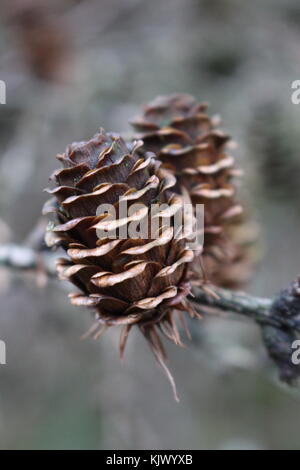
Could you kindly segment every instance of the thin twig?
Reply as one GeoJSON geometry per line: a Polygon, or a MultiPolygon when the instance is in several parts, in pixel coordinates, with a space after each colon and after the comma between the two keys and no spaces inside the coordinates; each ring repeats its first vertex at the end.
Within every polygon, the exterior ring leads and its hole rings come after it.
{"type": "Polygon", "coordinates": [[[236,292],[213,286],[211,288],[215,296],[210,295],[200,288],[194,289],[194,295],[196,296],[190,299],[199,306],[197,307],[205,306],[215,308],[224,311],[241,315],[257,322],[255,323],[269,325],[280,328],[281,327],[294,328],[300,332],[300,326],[291,318],[284,317],[273,312],[271,310],[273,299],[256,297],[242,292],[236,292]]]}
{"type": "Polygon", "coordinates": [[[7,244],[3,245],[0,245],[0,266],[4,266],[9,267],[13,269],[20,270],[28,270],[43,269],[45,273],[51,277],[55,276],[55,261],[58,255],[53,252],[48,251],[44,251],[39,252],[29,247],[13,244],[7,244]]]}
{"type": "MultiPolygon", "coordinates": [[[[260,328],[265,346],[270,356],[277,365],[282,380],[289,383],[295,383],[300,376],[300,367],[292,362],[293,345],[300,332],[300,281],[299,279],[281,292],[279,296],[274,299],[256,297],[245,293],[236,292],[212,286],[208,289],[202,288],[194,288],[193,292],[188,299],[195,304],[198,310],[202,313],[210,309],[239,315],[254,321],[260,328]]],[[[55,261],[58,255],[53,252],[45,250],[37,251],[29,247],[8,244],[0,246],[0,265],[19,270],[35,270],[47,277],[55,277],[55,261]]]]}

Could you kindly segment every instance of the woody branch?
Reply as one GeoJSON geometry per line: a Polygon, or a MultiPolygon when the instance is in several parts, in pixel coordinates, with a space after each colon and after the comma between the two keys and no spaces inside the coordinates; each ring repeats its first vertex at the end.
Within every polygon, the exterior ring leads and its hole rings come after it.
{"type": "MultiPolygon", "coordinates": [[[[293,342],[300,333],[300,294],[299,279],[283,290],[275,299],[257,297],[241,292],[236,292],[210,285],[209,290],[201,288],[195,288],[191,297],[197,309],[204,314],[210,310],[215,310],[241,316],[253,321],[260,327],[264,343],[269,354],[276,364],[279,370],[281,379],[289,383],[294,382],[300,375],[300,368],[294,365],[291,360],[293,342]]],[[[49,277],[55,277],[55,262],[57,254],[47,251],[37,251],[29,247],[11,244],[0,245],[0,266],[5,266],[19,271],[30,270],[41,270],[49,277]]]]}

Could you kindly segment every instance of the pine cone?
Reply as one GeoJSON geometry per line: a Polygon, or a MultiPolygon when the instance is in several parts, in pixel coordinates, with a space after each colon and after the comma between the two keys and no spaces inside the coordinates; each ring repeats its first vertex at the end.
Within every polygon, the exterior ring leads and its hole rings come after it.
{"type": "Polygon", "coordinates": [[[67,79],[68,73],[68,67],[71,63],[70,50],[66,23],[65,21],[62,28],[58,20],[59,12],[56,7],[49,2],[40,2],[39,0],[29,1],[21,0],[14,3],[8,13],[12,24],[16,27],[17,36],[20,42],[21,51],[32,73],[39,78],[51,82],[63,82],[67,79]]]}
{"type": "Polygon", "coordinates": [[[57,265],[59,276],[72,282],[82,292],[69,295],[73,305],[91,307],[96,313],[96,321],[89,333],[97,338],[108,326],[123,325],[120,340],[120,351],[123,355],[127,336],[132,326],[136,324],[148,340],[157,360],[168,373],[164,361],[166,355],[158,334],[159,330],[176,344],[181,344],[175,320],[178,316],[184,325],[183,311],[187,311],[192,315],[197,314],[185,298],[190,291],[189,266],[195,254],[188,249],[185,237],[176,238],[174,232],[174,208],[182,203],[182,198],[171,191],[176,181],[173,175],[161,168],[159,162],[150,154],[141,154],[138,150],[142,143],[135,143],[131,150],[117,134],[105,134],[102,130],[89,141],[71,144],[64,154],[57,156],[64,168],[54,172],[51,179],[55,181],[57,186],[48,191],[55,197],[45,205],[44,213],[54,212],[59,225],[53,226],[46,236],[49,245],[62,246],[67,252],[70,259],[59,259],[57,265]],[[164,213],[164,224],[160,224],[157,238],[120,238],[120,230],[133,219],[141,223],[146,219],[150,222],[150,205],[154,202],[158,204],[168,203],[168,211],[164,213]],[[144,209],[134,212],[135,217],[119,218],[121,204],[125,200],[130,208],[135,203],[141,203],[144,209]],[[103,203],[113,204],[118,217],[114,220],[108,220],[106,215],[97,215],[97,209],[103,203]],[[117,228],[115,240],[109,237],[113,227],[117,228]],[[107,230],[107,236],[99,237],[99,230],[107,230]],[[170,223],[165,229],[167,218],[170,223]]]}
{"type": "Polygon", "coordinates": [[[234,166],[234,158],[225,152],[225,148],[230,139],[228,135],[216,128],[217,120],[208,116],[205,112],[207,104],[198,104],[192,96],[184,94],[174,94],[167,96],[159,96],[149,104],[145,106],[143,114],[132,122],[133,127],[139,133],[134,137],[144,140],[144,150],[153,151],[166,167],[176,175],[178,183],[176,189],[180,193],[184,187],[190,195],[193,204],[205,204],[204,218],[205,230],[204,245],[202,254],[204,265],[210,281],[219,286],[236,287],[245,280],[249,271],[248,255],[245,246],[238,239],[238,231],[234,229],[242,223],[242,206],[236,203],[234,198],[236,190],[235,186],[232,182],[232,177],[238,173],[234,166]]]}

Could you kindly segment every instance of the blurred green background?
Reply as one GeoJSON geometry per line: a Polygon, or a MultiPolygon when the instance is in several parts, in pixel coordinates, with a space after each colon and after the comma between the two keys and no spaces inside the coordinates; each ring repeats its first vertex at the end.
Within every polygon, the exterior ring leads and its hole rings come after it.
{"type": "MultiPolygon", "coordinates": [[[[29,242],[46,196],[43,192],[50,174],[58,165],[54,157],[73,141],[90,138],[102,125],[108,131],[129,132],[128,119],[134,116],[141,105],[160,93],[187,92],[210,104],[211,114],[222,114],[223,126],[240,145],[235,152],[238,166],[246,173],[240,184],[240,193],[254,219],[261,225],[263,258],[247,290],[258,295],[271,297],[300,273],[299,235],[300,231],[300,107],[291,103],[291,83],[300,77],[300,5],[298,0],[253,0],[249,2],[234,0],[55,0],[51,2],[32,0],[2,0],[0,27],[0,78],[7,84],[7,104],[0,107],[0,244],[29,242]]],[[[91,324],[88,312],[71,307],[59,282],[52,280],[42,286],[35,273],[20,273],[0,267],[0,338],[7,344],[7,366],[0,366],[0,449],[299,449],[300,394],[281,385],[262,345],[258,329],[247,322],[217,318],[207,319],[194,325],[194,341],[183,351],[169,345],[170,367],[175,376],[181,401],[174,403],[167,381],[155,363],[142,337],[137,333],[130,337],[124,363],[120,363],[117,350],[118,332],[111,331],[99,341],[80,341],[79,337],[91,324]]]]}

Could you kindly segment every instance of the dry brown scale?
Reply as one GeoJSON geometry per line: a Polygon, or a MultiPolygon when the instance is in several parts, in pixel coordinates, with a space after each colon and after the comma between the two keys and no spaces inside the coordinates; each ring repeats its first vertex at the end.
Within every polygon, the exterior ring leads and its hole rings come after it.
{"type": "MultiPolygon", "coordinates": [[[[153,151],[162,162],[164,167],[168,168],[177,178],[176,188],[178,193],[182,193],[182,188],[186,189],[194,205],[199,204],[205,204],[205,222],[204,247],[202,255],[206,272],[210,281],[218,286],[239,287],[248,277],[251,270],[251,264],[247,237],[243,228],[243,208],[235,199],[236,187],[232,180],[239,172],[235,169],[235,159],[227,153],[227,147],[231,137],[216,128],[217,120],[206,115],[207,104],[198,104],[192,96],[185,94],[175,94],[165,96],[159,96],[145,106],[142,114],[131,122],[137,133],[135,137],[144,141],[144,151],[153,151]],[[242,233],[243,241],[239,238],[242,233]]],[[[196,273],[201,272],[199,268],[199,257],[194,264],[196,273]]]]}
{"type": "Polygon", "coordinates": [[[151,153],[140,153],[142,142],[137,142],[131,149],[117,134],[106,134],[102,130],[89,141],[74,143],[67,148],[65,154],[57,156],[64,168],[55,171],[51,178],[57,185],[49,191],[53,197],[45,206],[44,213],[55,213],[55,222],[47,233],[48,245],[64,247],[69,259],[59,259],[57,265],[59,276],[72,282],[80,291],[69,296],[73,305],[90,307],[95,313],[95,322],[87,334],[97,337],[108,327],[121,324],[120,351],[123,354],[128,333],[133,325],[137,325],[147,339],[156,358],[169,375],[164,361],[166,357],[159,333],[163,334],[175,343],[181,346],[181,341],[176,323],[178,318],[187,332],[183,313],[187,312],[192,316],[197,315],[187,299],[191,286],[189,269],[194,257],[194,252],[188,249],[186,237],[174,238],[174,220],[175,208],[182,203],[182,197],[172,191],[177,181],[174,176],[160,165],[151,153]],[[129,224],[133,219],[129,217],[119,219],[121,201],[126,201],[128,207],[137,203],[143,204],[144,209],[134,213],[137,223],[150,218],[150,206],[154,203],[167,203],[169,208],[162,216],[158,238],[122,238],[99,237],[99,230],[107,229],[110,233],[115,227],[118,236],[119,228],[129,224]],[[107,215],[99,215],[98,208],[100,204],[113,204],[116,210],[117,220],[108,220],[107,215]]]}

